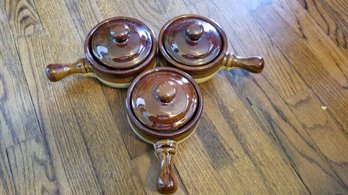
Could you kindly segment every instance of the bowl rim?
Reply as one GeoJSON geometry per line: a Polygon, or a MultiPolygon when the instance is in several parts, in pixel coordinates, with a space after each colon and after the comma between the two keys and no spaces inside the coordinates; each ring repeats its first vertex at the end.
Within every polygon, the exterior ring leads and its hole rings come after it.
{"type": "Polygon", "coordinates": [[[173,66],[180,69],[185,71],[192,72],[196,71],[203,72],[208,71],[215,68],[217,66],[221,66],[221,62],[224,58],[226,54],[227,50],[228,44],[227,38],[225,33],[218,23],[211,19],[206,17],[194,14],[186,14],[175,17],[167,22],[161,29],[159,33],[158,40],[158,49],[167,62],[168,62],[173,66]],[[165,32],[171,24],[179,20],[184,19],[191,19],[189,18],[199,19],[209,23],[214,26],[219,33],[221,38],[222,38],[222,48],[219,54],[215,59],[208,63],[203,65],[197,66],[192,66],[178,62],[171,57],[167,51],[164,45],[164,36],[165,32]]]}
{"type": "Polygon", "coordinates": [[[132,76],[138,74],[149,65],[150,65],[152,59],[155,58],[157,49],[157,43],[156,38],[153,31],[143,22],[137,19],[131,17],[121,16],[116,16],[118,17],[114,17],[106,19],[102,21],[92,28],[87,35],[84,45],[84,52],[87,59],[91,64],[94,70],[103,74],[106,74],[112,76],[116,76],[125,77],[132,76]],[[126,19],[132,21],[133,21],[142,25],[148,30],[150,35],[151,35],[152,43],[151,50],[147,57],[139,64],[138,65],[128,69],[114,69],[109,67],[98,60],[96,59],[91,51],[91,44],[95,31],[101,26],[113,20],[118,20],[120,19],[126,19]]]}
{"type": "Polygon", "coordinates": [[[129,87],[127,91],[127,95],[125,105],[127,114],[129,118],[138,131],[140,131],[145,134],[153,138],[158,138],[162,139],[165,138],[169,139],[173,139],[185,133],[191,129],[199,120],[201,116],[203,109],[203,104],[204,104],[201,92],[199,87],[196,81],[188,74],[176,68],[168,67],[157,67],[146,71],[137,76],[129,87]],[[191,82],[195,89],[197,94],[198,100],[198,105],[194,114],[187,123],[182,126],[176,130],[172,131],[167,131],[161,132],[147,127],[140,122],[135,115],[132,108],[131,103],[131,99],[133,91],[137,84],[141,79],[149,74],[161,71],[167,71],[174,72],[180,74],[186,78],[191,82]]]}

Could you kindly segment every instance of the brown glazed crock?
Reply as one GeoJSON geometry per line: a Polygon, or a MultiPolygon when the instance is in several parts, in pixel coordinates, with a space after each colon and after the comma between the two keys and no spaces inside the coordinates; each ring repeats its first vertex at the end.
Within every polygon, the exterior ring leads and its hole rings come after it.
{"type": "Polygon", "coordinates": [[[172,193],[176,191],[177,187],[177,182],[173,166],[177,144],[190,136],[196,128],[203,109],[203,99],[198,85],[192,77],[186,73],[178,69],[169,67],[158,67],[142,73],[136,77],[128,89],[126,103],[127,116],[130,126],[139,137],[145,141],[154,145],[156,155],[160,160],[160,171],[157,182],[157,190],[161,193],[172,193]]]}
{"type": "Polygon", "coordinates": [[[103,83],[112,87],[121,88],[126,88],[136,76],[145,70],[152,68],[156,65],[156,52],[157,48],[155,36],[151,29],[142,22],[133,18],[120,16],[104,20],[95,26],[88,34],[86,38],[84,48],[85,58],[80,59],[71,64],[51,64],[46,67],[46,74],[50,81],[58,81],[69,75],[78,73],[87,76],[91,76],[95,77],[103,83]]]}
{"type": "Polygon", "coordinates": [[[171,66],[183,70],[189,74],[199,83],[206,81],[213,77],[219,70],[229,70],[233,68],[241,68],[253,73],[260,73],[264,67],[264,61],[262,57],[257,56],[245,58],[237,56],[230,52],[227,52],[228,43],[225,32],[222,29],[217,23],[210,19],[199,15],[191,15],[187,14],[176,17],[166,23],[160,31],[158,40],[159,56],[161,66],[171,66]]]}

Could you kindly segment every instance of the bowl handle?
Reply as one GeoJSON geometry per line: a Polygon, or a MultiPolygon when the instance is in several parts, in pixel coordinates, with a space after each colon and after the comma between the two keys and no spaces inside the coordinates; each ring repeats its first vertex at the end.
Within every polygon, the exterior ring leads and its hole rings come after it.
{"type": "Polygon", "coordinates": [[[177,181],[173,165],[174,163],[174,157],[176,153],[176,150],[178,142],[173,140],[161,140],[154,143],[155,151],[156,156],[159,158],[160,162],[160,172],[158,177],[156,186],[158,191],[159,192],[165,194],[172,193],[176,191],[178,186],[177,185],[177,181]]]}
{"type": "Polygon", "coordinates": [[[261,73],[264,67],[264,60],[262,57],[258,56],[246,57],[242,57],[235,55],[231,52],[230,52],[228,53],[227,53],[225,58],[223,62],[225,66],[221,67],[226,70],[230,70],[233,68],[240,68],[248,71],[254,73],[261,73]]]}
{"type": "Polygon", "coordinates": [[[50,64],[45,68],[46,75],[50,81],[55,82],[60,80],[64,78],[69,75],[78,73],[83,74],[93,72],[92,68],[89,62],[84,58],[82,58],[71,64],[50,64]]]}

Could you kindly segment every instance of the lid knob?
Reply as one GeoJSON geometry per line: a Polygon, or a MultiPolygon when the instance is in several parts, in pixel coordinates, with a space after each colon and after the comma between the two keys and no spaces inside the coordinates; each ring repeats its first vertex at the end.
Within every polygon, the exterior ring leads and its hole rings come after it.
{"type": "Polygon", "coordinates": [[[187,37],[192,41],[195,41],[199,40],[204,30],[203,25],[196,22],[189,24],[186,28],[185,30],[186,32],[187,37]]]}
{"type": "Polygon", "coordinates": [[[173,83],[170,81],[166,81],[162,82],[157,86],[156,91],[157,95],[161,102],[166,103],[167,103],[171,102],[174,98],[176,94],[176,88],[174,87],[174,83],[173,83]]]}
{"type": "Polygon", "coordinates": [[[113,26],[111,30],[110,29],[110,34],[114,39],[115,40],[117,41],[115,42],[122,43],[126,42],[129,36],[130,31],[129,27],[125,24],[119,24],[121,25],[117,25],[113,26]]]}

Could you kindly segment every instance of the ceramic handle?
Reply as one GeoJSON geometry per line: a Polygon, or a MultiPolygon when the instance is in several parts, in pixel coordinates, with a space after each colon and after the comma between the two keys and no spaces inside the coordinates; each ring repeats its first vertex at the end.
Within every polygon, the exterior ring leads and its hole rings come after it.
{"type": "Polygon", "coordinates": [[[177,142],[173,140],[162,140],[160,141],[159,141],[154,144],[156,155],[159,158],[160,162],[160,172],[158,177],[156,186],[158,191],[159,192],[165,194],[174,193],[177,189],[177,180],[175,174],[174,167],[174,157],[176,153],[177,142]]]}
{"type": "Polygon", "coordinates": [[[86,59],[82,58],[73,63],[69,64],[50,64],[46,67],[45,71],[47,76],[49,80],[55,82],[60,80],[64,78],[69,75],[79,73],[83,74],[87,73],[92,72],[92,69],[89,63],[86,59]]]}
{"type": "Polygon", "coordinates": [[[254,73],[261,73],[264,67],[264,60],[263,58],[259,56],[247,57],[243,57],[237,56],[232,53],[228,53],[226,54],[225,63],[225,67],[227,70],[231,70],[233,68],[240,68],[248,71],[254,73]]]}

